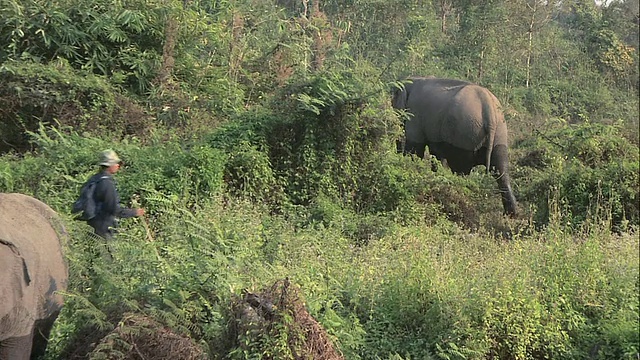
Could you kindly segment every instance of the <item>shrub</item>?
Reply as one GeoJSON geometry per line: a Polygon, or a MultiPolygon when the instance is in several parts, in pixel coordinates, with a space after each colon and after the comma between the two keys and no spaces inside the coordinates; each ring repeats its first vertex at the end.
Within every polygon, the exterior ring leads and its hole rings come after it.
{"type": "Polygon", "coordinates": [[[73,69],[63,60],[45,64],[30,62],[6,62],[0,66],[0,75],[4,80],[0,85],[0,104],[5,110],[4,120],[0,125],[0,137],[4,140],[0,147],[0,153],[12,150],[23,152],[30,149],[30,139],[28,133],[37,131],[40,123],[51,125],[61,125],[61,128],[72,127],[78,132],[88,131],[93,134],[105,134],[114,138],[119,138],[123,135],[144,135],[153,125],[140,107],[122,96],[102,77],[81,72],[73,69]]]}
{"type": "Polygon", "coordinates": [[[604,358],[608,354],[627,356],[637,353],[638,301],[632,293],[637,291],[637,253],[632,250],[639,243],[636,236],[619,237],[594,233],[582,241],[575,241],[562,232],[549,231],[506,244],[501,244],[476,235],[437,226],[427,229],[418,227],[414,233],[403,228],[403,236],[391,236],[372,244],[361,252],[342,279],[349,292],[353,311],[358,314],[366,332],[366,346],[361,352],[362,358],[384,358],[395,353],[411,358],[483,359],[492,358],[531,359],[549,358],[580,359],[595,349],[604,358]],[[614,319],[622,320],[613,326],[614,319]]]}
{"type": "Polygon", "coordinates": [[[268,155],[263,151],[245,142],[240,142],[229,155],[229,159],[225,168],[225,182],[230,193],[237,196],[246,197],[256,202],[265,202],[274,206],[279,205],[281,200],[278,181],[274,175],[268,155]]]}
{"type": "Polygon", "coordinates": [[[529,168],[526,175],[517,175],[521,177],[529,177],[530,184],[522,187],[523,198],[536,206],[535,221],[544,224],[549,221],[550,211],[549,205],[552,200],[558,202],[567,220],[575,226],[590,221],[606,221],[616,228],[625,228],[629,225],[637,226],[640,221],[638,186],[639,151],[637,145],[632,144],[621,135],[621,127],[617,125],[609,125],[585,123],[555,130],[533,143],[535,148],[521,160],[520,164],[528,167],[534,165],[537,169],[529,168]]]}

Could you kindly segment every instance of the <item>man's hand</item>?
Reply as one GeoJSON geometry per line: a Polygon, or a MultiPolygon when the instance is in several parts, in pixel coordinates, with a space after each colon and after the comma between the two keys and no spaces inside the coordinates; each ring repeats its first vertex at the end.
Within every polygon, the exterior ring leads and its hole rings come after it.
{"type": "Polygon", "coordinates": [[[143,216],[145,214],[145,210],[141,208],[137,208],[139,209],[136,209],[135,216],[138,217],[143,216]]]}

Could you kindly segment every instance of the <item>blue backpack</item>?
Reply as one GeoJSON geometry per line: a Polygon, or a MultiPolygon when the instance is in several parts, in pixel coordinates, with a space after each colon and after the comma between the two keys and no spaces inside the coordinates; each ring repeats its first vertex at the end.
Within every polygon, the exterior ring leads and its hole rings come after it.
{"type": "Polygon", "coordinates": [[[95,185],[103,179],[108,178],[108,176],[102,176],[97,178],[93,177],[82,186],[79,198],[72,204],[72,214],[76,214],[75,220],[87,221],[93,219],[97,214],[98,207],[94,198],[95,185]]]}

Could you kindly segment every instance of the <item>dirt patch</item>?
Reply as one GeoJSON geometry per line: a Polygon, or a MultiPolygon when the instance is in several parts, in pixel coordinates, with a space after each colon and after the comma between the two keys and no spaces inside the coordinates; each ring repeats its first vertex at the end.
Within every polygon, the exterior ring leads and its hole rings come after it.
{"type": "Polygon", "coordinates": [[[343,360],[344,358],[334,346],[326,331],[307,311],[299,289],[288,280],[278,280],[272,287],[259,293],[245,292],[242,298],[238,298],[233,307],[236,319],[236,326],[235,333],[237,342],[235,351],[241,351],[256,354],[263,354],[263,359],[324,360],[343,360]]]}
{"type": "Polygon", "coordinates": [[[206,353],[188,337],[177,334],[150,318],[137,314],[125,314],[117,327],[103,338],[91,353],[89,357],[95,359],[143,360],[149,359],[160,360],[194,360],[207,359],[206,353]]]}

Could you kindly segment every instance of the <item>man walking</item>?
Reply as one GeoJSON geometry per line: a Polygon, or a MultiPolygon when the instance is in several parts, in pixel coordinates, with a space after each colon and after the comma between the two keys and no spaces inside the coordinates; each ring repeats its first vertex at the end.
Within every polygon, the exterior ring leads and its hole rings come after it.
{"type": "Polygon", "coordinates": [[[141,208],[125,208],[120,206],[120,199],[116,187],[116,183],[113,175],[119,171],[122,162],[114,150],[106,150],[101,153],[99,163],[100,167],[100,171],[89,179],[87,183],[95,182],[95,187],[93,191],[92,198],[95,205],[95,215],[86,222],[94,229],[94,233],[106,239],[111,239],[114,234],[114,230],[117,225],[116,218],[126,218],[144,216],[145,210],[141,208]]]}

